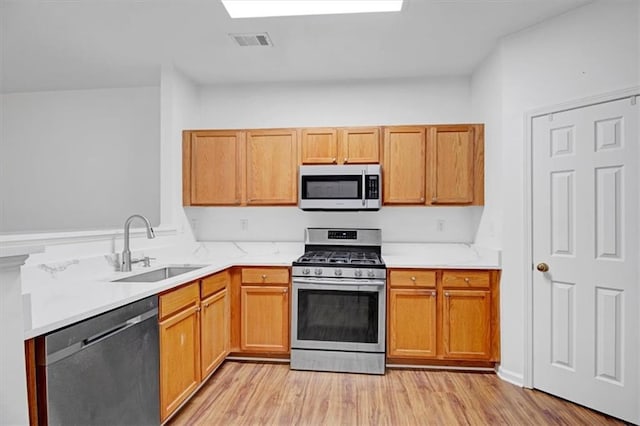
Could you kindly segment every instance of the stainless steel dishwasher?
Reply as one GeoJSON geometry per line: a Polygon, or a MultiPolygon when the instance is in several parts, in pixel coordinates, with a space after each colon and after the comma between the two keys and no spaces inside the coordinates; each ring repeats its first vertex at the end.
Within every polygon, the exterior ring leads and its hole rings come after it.
{"type": "Polygon", "coordinates": [[[160,425],[159,389],[158,296],[151,296],[48,334],[38,340],[38,369],[40,377],[45,379],[46,405],[40,404],[39,416],[51,425],[160,425]]]}

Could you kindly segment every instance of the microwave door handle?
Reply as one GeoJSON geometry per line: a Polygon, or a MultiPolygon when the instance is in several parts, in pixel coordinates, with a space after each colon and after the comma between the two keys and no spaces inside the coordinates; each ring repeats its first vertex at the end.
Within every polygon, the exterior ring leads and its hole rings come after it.
{"type": "Polygon", "coordinates": [[[362,206],[364,207],[366,203],[366,172],[363,168],[362,173],[362,206]]]}

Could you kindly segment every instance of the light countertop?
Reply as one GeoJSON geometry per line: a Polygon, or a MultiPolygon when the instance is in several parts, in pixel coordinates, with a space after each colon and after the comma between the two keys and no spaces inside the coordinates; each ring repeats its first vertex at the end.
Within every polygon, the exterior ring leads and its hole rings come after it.
{"type": "MultiPolygon", "coordinates": [[[[269,242],[250,243],[244,242],[213,242],[209,243],[196,243],[189,247],[177,249],[165,249],[144,253],[155,258],[150,269],[135,264],[131,273],[114,272],[112,256],[106,256],[22,267],[22,282],[25,325],[25,340],[37,336],[157,293],[170,289],[179,285],[217,272],[232,266],[288,266],[304,252],[303,243],[269,242]],[[110,282],[113,280],[151,270],[167,265],[185,265],[200,265],[204,267],[175,277],[152,283],[110,282]]],[[[397,267],[475,269],[500,269],[500,251],[483,248],[468,244],[408,244],[390,243],[383,244],[382,255],[388,268],[397,267]]]]}

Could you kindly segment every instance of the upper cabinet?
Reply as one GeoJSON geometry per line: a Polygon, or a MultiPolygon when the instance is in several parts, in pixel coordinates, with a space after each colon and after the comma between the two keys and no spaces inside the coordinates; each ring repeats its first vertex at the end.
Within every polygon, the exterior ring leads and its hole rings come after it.
{"type": "Polygon", "coordinates": [[[425,187],[426,177],[426,148],[425,127],[411,127],[387,127],[384,131],[384,150],[382,170],[383,180],[383,204],[424,204],[426,193],[425,187]]]}
{"type": "Polygon", "coordinates": [[[337,130],[333,128],[315,128],[311,129],[303,129],[301,132],[301,160],[302,164],[337,164],[338,160],[338,143],[337,130]]]}
{"type": "Polygon", "coordinates": [[[247,204],[254,205],[284,205],[297,203],[297,134],[295,130],[259,130],[247,132],[247,153],[246,157],[247,183],[247,204]]]}
{"type": "Polygon", "coordinates": [[[291,205],[297,203],[297,181],[298,141],[296,130],[286,129],[268,129],[270,130],[184,131],[183,136],[183,202],[184,206],[245,205],[291,205]]]}
{"type": "Polygon", "coordinates": [[[183,205],[240,205],[242,200],[242,162],[244,143],[244,133],[239,131],[199,131],[195,132],[184,132],[183,137],[183,205]]]}
{"type": "Polygon", "coordinates": [[[381,146],[380,141],[380,127],[364,127],[362,128],[310,128],[301,130],[301,164],[375,164],[380,162],[381,146]]]}
{"type": "Polygon", "coordinates": [[[383,205],[484,205],[484,124],[454,124],[374,127],[236,130],[196,130],[183,132],[183,205],[190,206],[296,205],[298,194],[298,164],[382,164],[383,205]]]}
{"type": "Polygon", "coordinates": [[[484,159],[483,126],[479,125],[452,125],[448,126],[433,126],[428,128],[427,156],[428,160],[427,164],[428,176],[427,186],[428,190],[427,204],[457,204],[480,205],[484,203],[484,159]]]}
{"type": "Polygon", "coordinates": [[[412,204],[417,205],[484,205],[484,125],[476,124],[464,125],[418,126],[397,126],[385,128],[383,143],[384,148],[383,165],[383,204],[388,205],[412,204]]]}

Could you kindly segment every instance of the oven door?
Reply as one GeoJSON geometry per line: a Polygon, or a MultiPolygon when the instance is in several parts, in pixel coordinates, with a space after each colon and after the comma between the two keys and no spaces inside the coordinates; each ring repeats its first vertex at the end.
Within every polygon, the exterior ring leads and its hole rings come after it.
{"type": "Polygon", "coordinates": [[[310,278],[294,277],[293,281],[291,345],[293,349],[305,349],[374,352],[384,353],[385,349],[385,325],[386,319],[385,280],[353,279],[310,278]]]}

